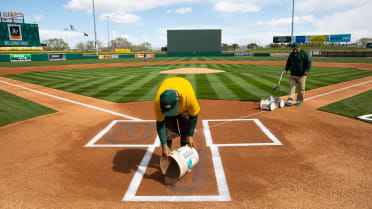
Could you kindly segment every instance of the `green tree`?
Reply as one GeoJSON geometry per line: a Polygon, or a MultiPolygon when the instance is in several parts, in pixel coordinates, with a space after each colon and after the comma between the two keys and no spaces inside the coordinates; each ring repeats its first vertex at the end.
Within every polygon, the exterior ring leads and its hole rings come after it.
{"type": "Polygon", "coordinates": [[[111,44],[110,45],[113,49],[117,48],[128,49],[132,49],[132,43],[131,43],[125,38],[120,37],[118,38],[114,39],[116,40],[111,40],[111,44]]]}
{"type": "Polygon", "coordinates": [[[232,48],[235,50],[239,48],[239,45],[235,43],[231,45],[231,49],[232,48]]]}
{"type": "Polygon", "coordinates": [[[79,42],[76,46],[76,48],[80,50],[85,51],[87,47],[85,43],[81,42],[79,42]]]}
{"type": "Polygon", "coordinates": [[[272,43],[268,46],[271,48],[281,48],[281,45],[276,43],[272,43]]]}
{"type": "Polygon", "coordinates": [[[247,48],[250,49],[254,49],[260,47],[255,43],[251,43],[247,45],[247,48]]]}
{"type": "Polygon", "coordinates": [[[151,44],[149,42],[145,42],[139,45],[133,45],[131,50],[136,51],[150,51],[151,49],[151,44]]]}
{"type": "Polygon", "coordinates": [[[52,38],[54,39],[50,39],[42,41],[42,43],[48,45],[44,48],[47,50],[65,50],[69,49],[69,47],[68,45],[63,39],[59,38],[60,39],[56,38],[52,38]]]}

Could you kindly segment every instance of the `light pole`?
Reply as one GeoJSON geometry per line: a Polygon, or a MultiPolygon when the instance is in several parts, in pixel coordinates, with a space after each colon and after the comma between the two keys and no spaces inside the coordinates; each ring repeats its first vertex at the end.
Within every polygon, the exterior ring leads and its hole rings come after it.
{"type": "Polygon", "coordinates": [[[291,43],[293,43],[293,35],[294,21],[294,0],[293,0],[292,11],[292,21],[291,36],[291,43]]]}
{"type": "Polygon", "coordinates": [[[98,49],[97,45],[96,30],[96,26],[95,15],[95,11],[94,0],[92,0],[93,6],[93,11],[94,25],[95,40],[96,55],[98,56],[98,49]]]}
{"type": "Polygon", "coordinates": [[[107,32],[108,40],[108,44],[107,47],[109,51],[109,45],[110,47],[109,40],[110,40],[109,37],[109,16],[106,16],[107,22],[107,32]]]}
{"type": "Polygon", "coordinates": [[[66,33],[66,40],[68,45],[68,49],[70,44],[69,43],[68,33],[69,29],[68,28],[64,28],[64,30],[66,33]]]}

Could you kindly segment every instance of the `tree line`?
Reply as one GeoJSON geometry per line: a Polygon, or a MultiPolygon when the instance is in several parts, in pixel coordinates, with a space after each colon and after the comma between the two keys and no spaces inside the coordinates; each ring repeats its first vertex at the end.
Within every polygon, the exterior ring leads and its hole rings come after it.
{"type": "MultiPolygon", "coordinates": [[[[110,41],[110,45],[108,47],[104,46],[103,42],[102,42],[98,40],[97,42],[97,46],[100,51],[112,51],[119,48],[122,49],[129,49],[132,51],[151,51],[152,47],[150,43],[149,42],[145,42],[138,45],[134,44],[130,42],[125,38],[120,37],[110,41]]],[[[40,42],[44,47],[45,50],[68,50],[72,49],[69,46],[63,39],[59,38],[54,38],[52,39],[45,40],[40,42]]],[[[77,43],[73,49],[77,49],[79,50],[88,52],[96,50],[94,41],[87,41],[85,42],[81,42],[77,43]]]]}

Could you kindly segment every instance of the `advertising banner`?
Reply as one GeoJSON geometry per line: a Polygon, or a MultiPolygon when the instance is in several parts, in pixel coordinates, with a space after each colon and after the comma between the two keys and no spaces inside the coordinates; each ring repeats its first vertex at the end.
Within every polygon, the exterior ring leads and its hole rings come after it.
{"type": "Polygon", "coordinates": [[[306,39],[306,37],[304,36],[295,36],[294,39],[295,39],[294,42],[301,43],[305,43],[306,39]]]}
{"type": "Polygon", "coordinates": [[[273,43],[291,43],[291,39],[292,40],[291,36],[274,36],[273,39],[273,43]]]}
{"type": "Polygon", "coordinates": [[[29,54],[11,54],[10,57],[10,61],[13,62],[20,62],[27,61],[31,61],[31,55],[29,54]]]}
{"type": "MultiPolygon", "coordinates": [[[[144,58],[144,54],[135,54],[135,58],[144,58]]],[[[146,58],[154,58],[154,54],[146,54],[146,58]]]]}
{"type": "Polygon", "coordinates": [[[64,60],[66,60],[66,54],[48,54],[49,61],[64,60]]]}
{"type": "Polygon", "coordinates": [[[38,47],[40,46],[40,42],[38,25],[36,24],[11,23],[4,22],[0,22],[0,47],[34,47],[32,46],[38,47]]]}
{"type": "Polygon", "coordinates": [[[234,56],[254,56],[254,53],[234,53],[234,56]]]}
{"type": "Polygon", "coordinates": [[[101,59],[118,59],[119,57],[119,55],[99,55],[98,58],[101,59]]]}
{"type": "Polygon", "coordinates": [[[336,34],[334,35],[330,35],[329,43],[330,42],[350,42],[351,40],[351,34],[336,34]]]}
{"type": "Polygon", "coordinates": [[[310,42],[315,43],[323,43],[328,41],[329,39],[329,35],[311,35],[310,38],[310,42]]]}

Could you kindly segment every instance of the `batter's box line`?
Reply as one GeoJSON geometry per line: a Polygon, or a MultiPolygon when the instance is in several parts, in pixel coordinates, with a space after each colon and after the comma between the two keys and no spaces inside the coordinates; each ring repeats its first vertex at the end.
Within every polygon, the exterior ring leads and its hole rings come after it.
{"type": "Polygon", "coordinates": [[[276,138],[274,134],[272,134],[270,130],[258,119],[215,119],[213,120],[204,120],[202,121],[204,130],[204,135],[206,138],[206,142],[207,146],[212,147],[226,147],[245,146],[271,146],[282,145],[278,138],[276,138]],[[209,122],[231,122],[234,121],[253,121],[262,131],[272,142],[268,143],[245,143],[225,144],[214,144],[212,138],[210,129],[209,124],[209,122]]]}
{"type": "Polygon", "coordinates": [[[84,147],[137,147],[135,148],[144,147],[146,148],[151,147],[156,147],[160,146],[160,140],[158,137],[158,135],[156,136],[154,144],[95,144],[96,142],[102,138],[105,134],[111,130],[114,125],[120,122],[133,123],[139,123],[150,122],[154,123],[156,121],[154,120],[114,120],[102,130],[85,145],[84,147]]]}

